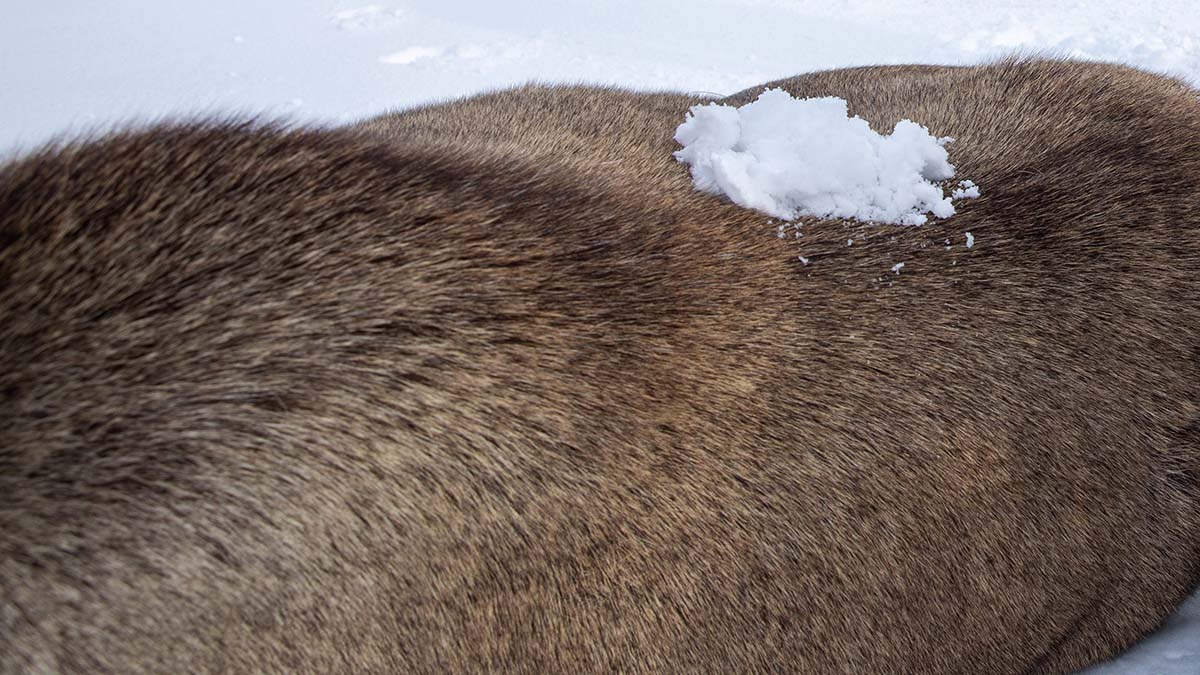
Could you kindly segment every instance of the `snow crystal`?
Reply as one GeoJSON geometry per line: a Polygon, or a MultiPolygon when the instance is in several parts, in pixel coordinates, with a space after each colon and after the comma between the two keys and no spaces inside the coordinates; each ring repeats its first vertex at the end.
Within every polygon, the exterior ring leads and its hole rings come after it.
{"type": "Polygon", "coordinates": [[[927,222],[926,212],[943,219],[955,214],[954,206],[935,182],[955,175],[944,145],[952,139],[932,137],[926,128],[907,119],[898,122],[890,136],[878,135],[862,118],[849,116],[846,100],[833,97],[798,99],[779,89],[768,89],[753,102],[737,108],[714,103],[693,106],[686,119],[676,130],[675,140],[685,147],[673,155],[690,166],[696,188],[709,193],[727,195],[733,202],[786,220],[810,216],[917,225],[927,222]]]}
{"type": "Polygon", "coordinates": [[[971,232],[966,232],[966,248],[972,248],[974,244],[975,239],[971,232]]]}
{"type": "Polygon", "coordinates": [[[890,270],[897,275],[899,275],[901,271],[905,266],[905,262],[901,262],[894,265],[890,270]]]}

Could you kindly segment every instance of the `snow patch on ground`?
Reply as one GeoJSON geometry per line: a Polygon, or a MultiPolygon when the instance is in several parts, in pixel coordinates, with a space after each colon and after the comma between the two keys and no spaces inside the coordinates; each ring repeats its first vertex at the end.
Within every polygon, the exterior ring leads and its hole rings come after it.
{"type": "Polygon", "coordinates": [[[414,46],[380,57],[380,62],[395,65],[409,65],[424,60],[439,56],[443,51],[436,47],[414,46]]]}
{"type": "Polygon", "coordinates": [[[336,11],[331,16],[332,23],[340,30],[350,31],[378,29],[398,22],[403,15],[403,9],[391,8],[373,4],[360,7],[336,11]]]}

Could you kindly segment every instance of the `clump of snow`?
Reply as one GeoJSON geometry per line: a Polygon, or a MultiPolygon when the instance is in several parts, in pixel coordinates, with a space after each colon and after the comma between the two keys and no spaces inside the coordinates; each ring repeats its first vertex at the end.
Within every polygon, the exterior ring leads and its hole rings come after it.
{"type": "Polygon", "coordinates": [[[892,267],[891,270],[894,274],[899,275],[901,271],[905,266],[905,262],[899,262],[892,267]]]}
{"type": "Polygon", "coordinates": [[[740,107],[711,103],[692,107],[685,122],[676,129],[675,140],[685,147],[674,154],[677,159],[690,165],[695,187],[708,193],[726,195],[735,203],[787,220],[808,216],[915,225],[926,223],[926,212],[945,219],[955,214],[954,206],[934,181],[952,178],[955,172],[944,146],[953,139],[933,137],[925,127],[908,120],[899,121],[890,135],[879,135],[862,118],[849,116],[846,100],[833,97],[798,99],[779,89],[768,89],[753,102],[740,107]]]}
{"type": "Polygon", "coordinates": [[[966,246],[968,249],[973,247],[975,238],[971,232],[966,232],[966,246]]]}
{"type": "Polygon", "coordinates": [[[959,182],[959,187],[954,190],[951,195],[952,199],[962,199],[977,198],[981,195],[978,187],[973,181],[967,180],[959,182]]]}

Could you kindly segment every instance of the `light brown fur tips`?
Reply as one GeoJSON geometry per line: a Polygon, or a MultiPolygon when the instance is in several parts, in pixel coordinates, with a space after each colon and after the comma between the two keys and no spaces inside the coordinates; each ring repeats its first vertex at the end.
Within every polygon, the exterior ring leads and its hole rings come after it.
{"type": "Polygon", "coordinates": [[[799,96],[838,95],[880,131],[907,117],[954,138],[950,159],[984,190],[954,217],[915,228],[807,220],[802,238],[777,239],[768,218],[694,191],[670,137],[694,99],[607,89],[529,87],[386,116],[343,130],[291,130],[239,122],[166,126],[45,150],[0,169],[0,670],[85,672],[1066,672],[1114,654],[1157,625],[1200,577],[1200,116],[1195,91],[1163,78],[1115,66],[1036,61],[968,68],[880,67],[811,74],[774,83],[799,96]]]}

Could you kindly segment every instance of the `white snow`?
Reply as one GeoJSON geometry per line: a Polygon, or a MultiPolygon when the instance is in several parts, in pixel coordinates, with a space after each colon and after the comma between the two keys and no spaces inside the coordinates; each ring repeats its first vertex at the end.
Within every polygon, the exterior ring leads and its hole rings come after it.
{"type": "Polygon", "coordinates": [[[417,46],[414,46],[380,57],[382,63],[397,65],[406,65],[414,63],[421,60],[435,57],[441,55],[441,49],[435,47],[417,46]]]}
{"type": "Polygon", "coordinates": [[[403,10],[396,8],[388,8],[381,5],[372,4],[364,6],[336,11],[331,14],[332,21],[338,29],[348,31],[377,29],[399,21],[403,14],[403,10]]]}
{"type": "Polygon", "coordinates": [[[952,199],[965,199],[978,198],[980,195],[979,187],[973,181],[967,180],[959,182],[959,186],[952,191],[952,199]]]}
{"type": "Polygon", "coordinates": [[[37,145],[57,133],[107,127],[117,122],[207,111],[247,111],[304,120],[348,121],[383,111],[530,81],[608,83],[644,89],[671,89],[722,96],[797,73],[845,66],[898,63],[976,63],[1018,50],[1124,62],[1178,75],[1200,84],[1200,14],[1193,0],[1097,1],[983,0],[585,0],[486,2],[482,0],[211,0],[201,3],[118,0],[71,2],[45,0],[0,6],[0,154],[37,145]],[[405,64],[385,63],[383,59],[416,47],[438,52],[405,64]]]}
{"type": "MultiPolygon", "coordinates": [[[[0,155],[39,144],[56,134],[107,127],[124,121],[200,112],[252,112],[301,120],[345,122],[383,111],[530,81],[607,83],[642,89],[670,89],[717,97],[798,73],[863,64],[922,63],[970,64],[1018,51],[1127,63],[1200,83],[1200,14],[1193,0],[1092,1],[995,0],[627,0],[508,0],[502,3],[479,0],[211,0],[201,3],[116,0],[73,2],[49,1],[10,3],[0,9],[0,155]]],[[[1200,674],[1200,599],[1198,595],[1156,634],[1116,661],[1085,671],[1090,675],[1200,674]]]]}
{"type": "Polygon", "coordinates": [[[798,99],[779,89],[766,89],[754,102],[738,107],[713,103],[693,106],[674,137],[683,147],[674,157],[690,165],[696,189],[729,197],[734,203],[788,220],[804,215],[912,225],[924,224],[928,212],[944,219],[955,214],[951,201],[933,181],[951,178],[955,174],[944,145],[952,139],[932,137],[925,128],[909,120],[898,121],[890,135],[877,134],[862,118],[849,116],[846,100],[833,97],[798,99]]]}
{"type": "Polygon", "coordinates": [[[894,274],[899,275],[901,271],[905,266],[905,262],[900,262],[892,266],[891,270],[894,274]]]}
{"type": "Polygon", "coordinates": [[[974,245],[975,238],[971,232],[966,232],[966,246],[968,249],[973,247],[974,245]]]}

